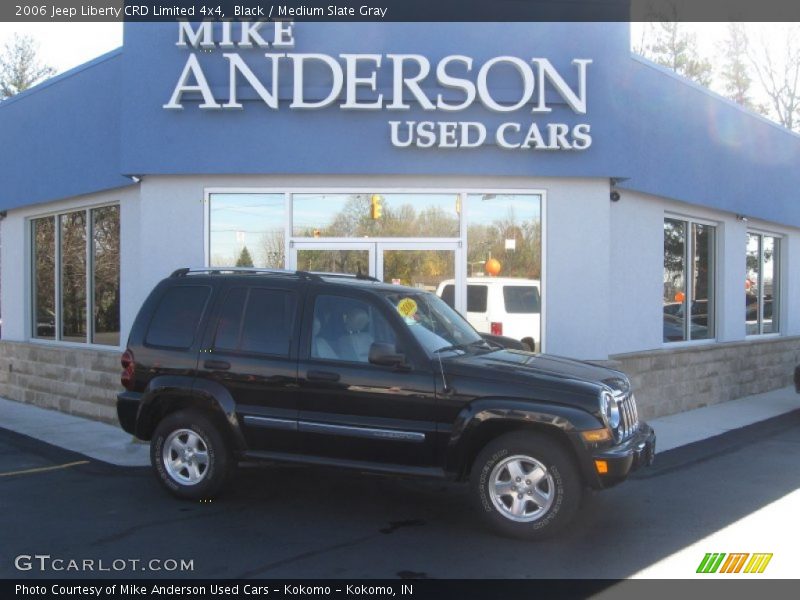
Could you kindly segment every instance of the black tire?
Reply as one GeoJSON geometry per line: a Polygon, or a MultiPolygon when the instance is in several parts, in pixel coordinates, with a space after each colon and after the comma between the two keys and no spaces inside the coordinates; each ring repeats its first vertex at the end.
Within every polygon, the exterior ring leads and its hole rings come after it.
{"type": "Polygon", "coordinates": [[[543,539],[557,534],[571,522],[580,505],[584,487],[577,466],[565,448],[555,440],[546,435],[534,432],[517,431],[503,435],[492,441],[481,450],[472,466],[470,480],[472,496],[486,524],[498,534],[525,539],[543,539]],[[523,476],[519,483],[511,474],[512,468],[519,465],[529,474],[536,472],[530,481],[523,476]],[[504,495],[491,493],[491,489],[507,489],[501,484],[516,485],[516,491],[504,495]],[[537,499],[549,499],[540,504],[529,494],[535,494],[537,499]],[[538,484],[532,481],[542,474],[538,484]],[[512,516],[512,510],[516,510],[520,513],[512,516]]]}
{"type": "MultiPolygon", "coordinates": [[[[166,416],[156,427],[150,445],[150,455],[151,463],[160,482],[174,495],[180,498],[193,500],[210,498],[218,494],[230,479],[236,466],[235,460],[230,447],[221,431],[214,423],[207,413],[192,409],[179,411],[166,416]],[[174,433],[180,444],[193,439],[200,450],[204,449],[207,457],[204,467],[200,465],[198,469],[199,479],[193,483],[189,481],[193,476],[190,465],[177,474],[173,473],[178,469],[166,465],[165,445],[174,433]],[[194,433],[199,441],[186,434],[181,434],[182,430],[194,433]]],[[[175,451],[171,451],[169,456],[175,456],[175,451]]],[[[196,452],[197,456],[202,456],[202,452],[196,452]]],[[[195,458],[197,464],[203,462],[195,458]]]]}

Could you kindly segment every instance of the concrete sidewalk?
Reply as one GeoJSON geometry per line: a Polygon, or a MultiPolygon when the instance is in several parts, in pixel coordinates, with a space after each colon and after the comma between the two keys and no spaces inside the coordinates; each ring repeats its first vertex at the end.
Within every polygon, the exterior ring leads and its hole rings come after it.
{"type": "MultiPolygon", "coordinates": [[[[121,466],[149,466],[149,445],[135,440],[118,427],[58,412],[0,398],[0,427],[76,452],[97,460],[121,466]]],[[[786,413],[800,408],[800,397],[791,386],[780,389],[648,421],[656,429],[657,441],[657,451],[661,452],[705,439],[786,413]]]]}

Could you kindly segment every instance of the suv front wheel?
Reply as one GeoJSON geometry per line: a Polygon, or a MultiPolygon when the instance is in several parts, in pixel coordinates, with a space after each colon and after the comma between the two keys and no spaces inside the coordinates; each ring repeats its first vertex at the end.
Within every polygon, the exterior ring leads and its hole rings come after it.
{"type": "Polygon", "coordinates": [[[547,436],[531,432],[513,432],[499,437],[491,442],[479,453],[471,470],[471,484],[473,495],[485,520],[493,529],[502,534],[527,539],[541,539],[555,534],[569,523],[579,507],[583,488],[579,473],[571,457],[558,443],[547,436]]]}
{"type": "Polygon", "coordinates": [[[211,497],[220,490],[228,479],[234,467],[234,460],[224,438],[212,421],[202,412],[194,410],[183,410],[168,415],[157,426],[151,441],[150,454],[151,462],[161,483],[176,496],[185,499],[198,499],[211,497]]]}

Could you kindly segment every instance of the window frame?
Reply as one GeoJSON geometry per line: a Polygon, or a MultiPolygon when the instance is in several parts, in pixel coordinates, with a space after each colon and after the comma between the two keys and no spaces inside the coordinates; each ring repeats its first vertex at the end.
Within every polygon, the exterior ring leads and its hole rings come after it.
{"type": "MultiPolygon", "coordinates": [[[[748,227],[745,234],[745,262],[747,254],[747,240],[750,235],[755,235],[759,237],[759,255],[758,262],[759,274],[758,313],[757,317],[758,333],[747,333],[747,321],[745,317],[744,327],[746,339],[762,339],[770,337],[778,337],[782,336],[783,312],[783,263],[782,256],[784,243],[784,235],[775,232],[752,227],[748,227]],[[777,329],[770,332],[763,332],[764,324],[763,312],[764,304],[763,300],[764,288],[763,282],[764,264],[764,240],[767,236],[777,240],[777,247],[773,257],[774,264],[773,269],[773,280],[777,280],[777,293],[773,292],[773,299],[777,301],[777,329]]],[[[774,324],[775,309],[773,305],[773,328],[774,324]]],[[[745,278],[748,272],[745,271],[745,278]]]]}
{"type": "Polygon", "coordinates": [[[100,203],[56,210],[25,217],[26,252],[25,285],[28,295],[26,306],[26,341],[39,344],[76,348],[106,350],[123,348],[126,342],[122,334],[122,307],[120,303],[120,339],[117,345],[102,344],[94,342],[94,310],[95,306],[94,289],[94,224],[91,213],[95,210],[110,207],[117,207],[120,226],[120,258],[119,262],[120,282],[120,299],[122,284],[122,204],[118,199],[100,203]],[[69,341],[62,339],[62,311],[61,232],[60,221],[62,216],[83,211],[86,221],[86,241],[84,250],[86,259],[86,342],[69,341]],[[34,221],[47,218],[54,218],[54,282],[55,334],[54,339],[43,338],[35,336],[36,316],[35,301],[36,297],[35,250],[35,237],[33,233],[34,221]]]}
{"type": "Polygon", "coordinates": [[[678,348],[684,346],[691,346],[717,343],[719,339],[718,292],[721,288],[721,259],[720,238],[724,235],[722,223],[708,219],[684,214],[665,211],[662,216],[661,223],[662,239],[661,266],[662,278],[664,270],[664,255],[663,242],[664,222],[669,219],[685,223],[687,235],[685,240],[683,257],[685,271],[684,276],[686,283],[686,306],[688,310],[688,318],[684,318],[683,328],[686,339],[671,341],[663,341],[663,282],[662,291],[661,321],[662,325],[661,344],[663,348],[678,348]],[[692,261],[695,251],[691,225],[700,225],[714,228],[713,250],[710,254],[713,261],[713,273],[711,279],[713,286],[710,295],[709,302],[713,309],[713,337],[691,338],[691,301],[694,283],[692,275],[692,261]]]}

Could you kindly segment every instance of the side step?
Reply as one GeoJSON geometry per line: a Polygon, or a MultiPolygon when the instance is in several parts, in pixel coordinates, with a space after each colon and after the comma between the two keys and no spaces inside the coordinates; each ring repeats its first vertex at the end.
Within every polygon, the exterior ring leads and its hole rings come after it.
{"type": "Polygon", "coordinates": [[[435,467],[421,467],[353,460],[303,455],[289,453],[256,451],[247,451],[241,456],[244,460],[267,461],[336,467],[369,472],[397,474],[429,478],[444,479],[448,477],[443,468],[435,467]]]}

